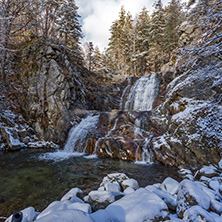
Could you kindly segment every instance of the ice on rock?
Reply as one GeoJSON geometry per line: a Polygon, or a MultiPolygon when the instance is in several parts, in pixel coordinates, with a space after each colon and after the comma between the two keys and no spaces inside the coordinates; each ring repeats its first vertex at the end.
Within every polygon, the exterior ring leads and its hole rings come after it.
{"type": "Polygon", "coordinates": [[[37,218],[36,222],[94,222],[93,218],[88,214],[82,211],[78,210],[73,210],[63,209],[65,210],[60,210],[56,211],[51,214],[48,214],[40,218],[37,218]]]}
{"type": "Polygon", "coordinates": [[[187,222],[195,222],[193,221],[197,222],[199,221],[201,222],[201,221],[205,222],[203,221],[212,222],[216,222],[210,213],[205,210],[199,206],[192,206],[192,207],[188,209],[185,211],[183,220],[187,222]]]}
{"type": "Polygon", "coordinates": [[[79,210],[86,213],[91,213],[91,206],[89,204],[76,202],[74,203],[68,200],[63,200],[65,201],[55,201],[53,202],[43,211],[42,212],[37,218],[38,220],[48,215],[53,215],[58,211],[76,210],[79,210]]]}
{"type": "Polygon", "coordinates": [[[61,201],[67,200],[71,200],[71,202],[82,202],[81,199],[79,199],[77,196],[77,194],[82,194],[82,190],[81,190],[78,188],[73,188],[61,198],[61,201]],[[77,201],[78,199],[80,200],[78,201],[77,201]]]}
{"type": "Polygon", "coordinates": [[[138,182],[134,179],[126,179],[128,180],[124,180],[121,185],[122,185],[122,186],[124,190],[128,187],[130,187],[134,189],[135,190],[137,190],[139,187],[138,182]]]}
{"type": "Polygon", "coordinates": [[[163,182],[160,187],[161,190],[169,191],[168,192],[173,195],[177,193],[178,191],[179,186],[179,182],[178,182],[172,178],[171,177],[167,177],[163,182]]]}
{"type": "Polygon", "coordinates": [[[183,218],[183,215],[186,210],[192,206],[197,205],[198,205],[204,209],[207,210],[210,208],[210,198],[203,190],[203,184],[201,187],[201,184],[197,182],[193,182],[189,180],[185,179],[180,183],[177,198],[177,214],[179,218],[183,218]]]}
{"type": "Polygon", "coordinates": [[[115,182],[113,183],[106,183],[104,186],[104,187],[106,191],[115,192],[120,192],[121,190],[119,183],[115,182]]]}
{"type": "MultiPolygon", "coordinates": [[[[33,207],[29,207],[27,208],[26,208],[21,211],[23,215],[22,220],[21,222],[33,222],[36,217],[36,213],[34,208],[33,207]]],[[[12,220],[12,216],[14,215],[12,215],[4,222],[11,222],[12,220]]]]}
{"type": "Polygon", "coordinates": [[[155,221],[164,221],[168,219],[169,219],[169,214],[168,209],[164,201],[155,194],[150,192],[144,188],[139,189],[133,193],[125,196],[121,199],[111,204],[105,209],[109,214],[110,215],[112,215],[114,221],[125,222],[136,222],[153,221],[155,218],[155,221]]]}

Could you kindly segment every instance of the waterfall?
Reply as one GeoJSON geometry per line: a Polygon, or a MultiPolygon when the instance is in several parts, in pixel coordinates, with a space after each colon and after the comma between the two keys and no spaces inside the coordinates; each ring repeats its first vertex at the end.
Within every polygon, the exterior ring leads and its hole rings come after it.
{"type": "Polygon", "coordinates": [[[127,82],[128,82],[126,87],[123,92],[120,100],[119,110],[122,110],[123,108],[123,102],[125,95],[130,87],[131,85],[131,78],[127,78],[127,82]]]}
{"type": "Polygon", "coordinates": [[[152,73],[152,74],[145,76],[142,77],[136,81],[134,85],[133,85],[127,98],[127,100],[125,104],[125,110],[134,111],[148,111],[152,109],[153,105],[153,103],[158,94],[159,82],[158,78],[156,73],[152,73]]]}
{"type": "Polygon", "coordinates": [[[99,115],[93,115],[91,114],[84,119],[78,124],[76,125],[70,130],[67,142],[64,148],[64,151],[68,153],[77,152],[82,152],[84,149],[84,147],[82,147],[87,136],[88,135],[94,130],[95,130],[99,119],[99,115]],[[76,146],[78,142],[81,146],[81,149],[78,149],[80,148],[76,146]]]}
{"type": "MultiPolygon", "coordinates": [[[[152,135],[150,133],[145,131],[141,129],[141,123],[142,119],[136,119],[134,129],[134,133],[135,137],[134,139],[136,142],[137,138],[143,138],[144,142],[141,148],[142,148],[142,159],[140,162],[136,157],[136,163],[143,164],[149,164],[153,163],[154,157],[153,153],[149,147],[148,148],[152,135]]],[[[138,148],[139,150],[139,147],[138,148]]],[[[137,151],[138,153],[138,150],[137,151]]]]}

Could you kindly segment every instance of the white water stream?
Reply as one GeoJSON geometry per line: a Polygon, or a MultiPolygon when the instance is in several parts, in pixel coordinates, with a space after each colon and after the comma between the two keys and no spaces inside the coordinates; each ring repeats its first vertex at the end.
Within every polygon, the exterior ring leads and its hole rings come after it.
{"type": "MultiPolygon", "coordinates": [[[[123,109],[123,105],[125,110],[134,111],[148,111],[152,109],[153,103],[155,99],[158,94],[158,87],[159,83],[158,80],[157,75],[158,74],[154,73],[150,75],[144,76],[137,80],[133,86],[132,86],[124,107],[123,100],[129,90],[131,85],[131,81],[132,80],[128,79],[128,84],[123,93],[121,99],[120,105],[120,109],[123,109]]],[[[71,156],[77,156],[84,155],[86,147],[87,139],[96,129],[99,119],[99,115],[95,115],[91,114],[84,119],[78,124],[73,127],[69,132],[68,139],[66,143],[63,151],[56,152],[44,154],[43,159],[51,159],[59,161],[65,159],[69,158],[71,156]]],[[[142,149],[142,161],[136,161],[136,163],[152,163],[153,158],[152,151],[148,150],[148,145],[150,141],[151,134],[141,129],[141,120],[136,119],[135,123],[134,132],[134,141],[139,144],[138,149],[142,149]],[[141,148],[141,138],[144,142],[141,148]]],[[[118,116],[115,121],[112,129],[102,138],[98,139],[95,145],[95,157],[98,144],[101,139],[106,138],[112,137],[112,132],[117,128],[118,116]]]]}
{"type": "Polygon", "coordinates": [[[157,75],[156,73],[152,73],[152,74],[145,76],[142,77],[136,81],[134,85],[133,85],[127,98],[127,100],[125,104],[125,110],[134,111],[148,111],[152,109],[153,105],[153,103],[158,94],[157,88],[159,79],[158,81],[157,75]]]}
{"type": "Polygon", "coordinates": [[[78,124],[76,125],[70,130],[67,142],[64,148],[64,151],[68,153],[77,152],[82,152],[83,149],[79,150],[79,147],[76,147],[76,143],[78,142],[82,145],[83,142],[88,134],[92,132],[96,127],[99,119],[99,115],[89,115],[78,124]]]}

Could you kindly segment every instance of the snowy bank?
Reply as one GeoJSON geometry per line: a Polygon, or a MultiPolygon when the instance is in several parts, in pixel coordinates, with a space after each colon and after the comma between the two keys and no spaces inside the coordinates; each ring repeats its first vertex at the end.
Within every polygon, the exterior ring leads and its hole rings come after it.
{"type": "MultiPolygon", "coordinates": [[[[22,214],[21,222],[49,222],[53,221],[60,222],[124,222],[167,221],[177,222],[184,221],[188,222],[199,221],[217,222],[222,221],[222,159],[217,166],[205,166],[193,174],[190,170],[184,169],[179,170],[184,180],[180,182],[168,177],[161,183],[146,186],[145,188],[139,188],[137,181],[133,179],[128,178],[125,174],[121,173],[108,174],[103,180],[98,189],[90,192],[87,196],[83,197],[81,189],[75,188],[71,189],[68,193],[63,196],[60,201],[54,201],[44,210],[40,213],[35,211],[34,207],[29,207],[14,215],[18,217],[22,214]]],[[[14,222],[12,214],[5,222],[14,222]]]]}

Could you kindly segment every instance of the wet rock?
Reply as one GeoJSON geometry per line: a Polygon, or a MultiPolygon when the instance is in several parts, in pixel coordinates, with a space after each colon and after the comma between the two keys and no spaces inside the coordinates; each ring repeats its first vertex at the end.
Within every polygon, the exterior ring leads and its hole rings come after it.
{"type": "Polygon", "coordinates": [[[25,145],[24,143],[20,141],[20,137],[19,137],[17,129],[9,127],[1,127],[0,130],[3,138],[7,143],[7,144],[9,147],[9,149],[14,150],[18,150],[26,146],[25,145]]]}

